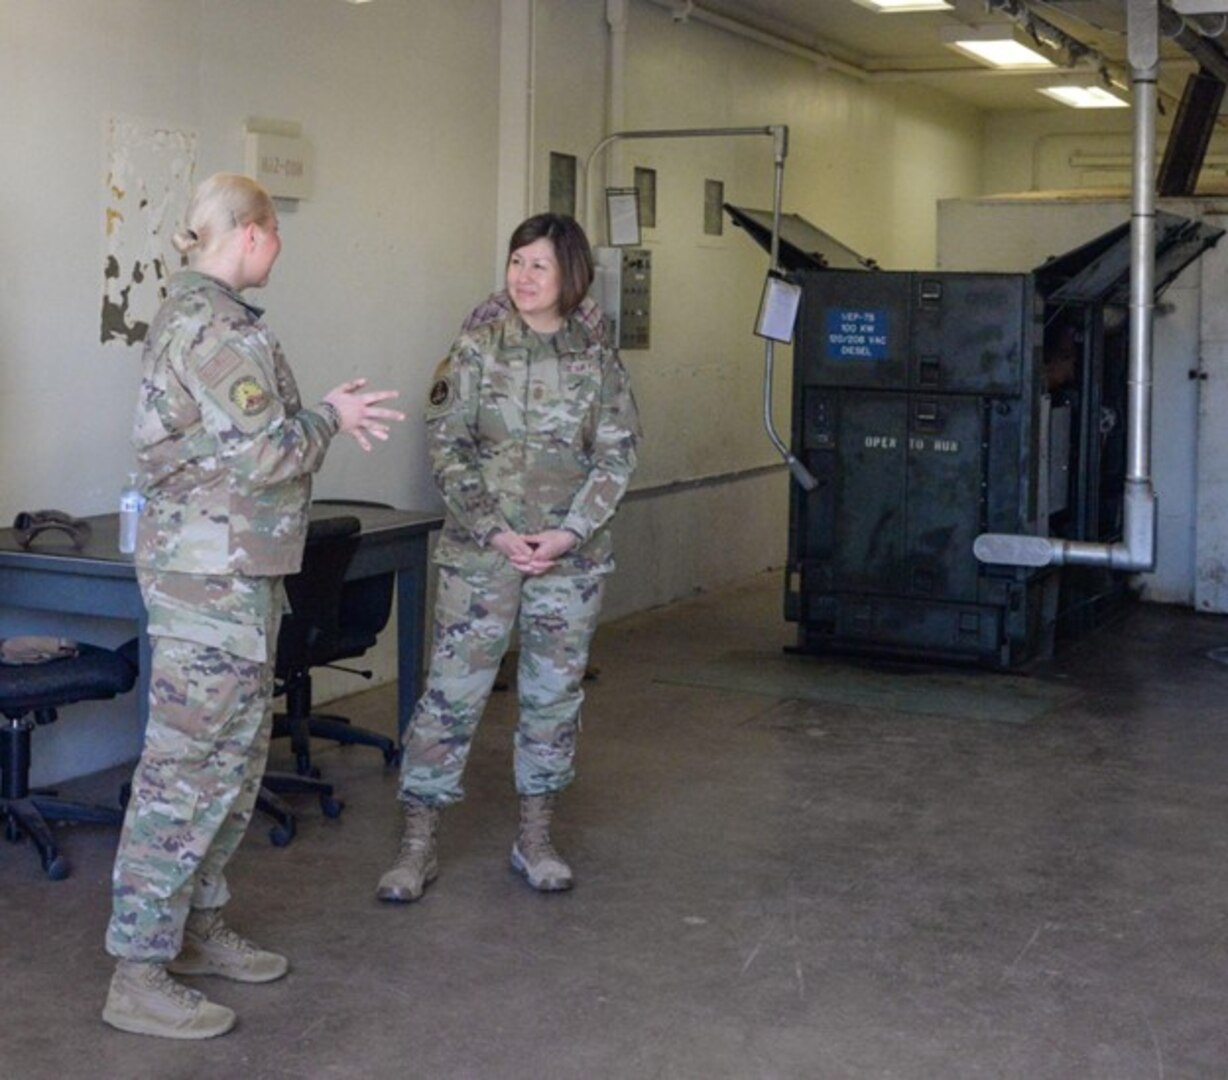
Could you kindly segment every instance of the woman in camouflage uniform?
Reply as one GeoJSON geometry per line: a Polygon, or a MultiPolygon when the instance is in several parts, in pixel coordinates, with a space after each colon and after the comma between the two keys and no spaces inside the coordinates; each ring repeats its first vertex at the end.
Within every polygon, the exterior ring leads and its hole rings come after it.
{"type": "Polygon", "coordinates": [[[286,958],[251,945],[222,922],[220,912],[229,895],[223,870],[250,822],[267,757],[272,711],[274,653],[283,597],[282,576],[299,570],[307,525],[312,477],[337,433],[349,433],[367,450],[401,414],[378,404],[395,392],[366,392],[362,378],[339,385],[312,409],[304,409],[279,343],[241,291],[264,285],[281,249],[276,211],[265,189],[246,177],[220,173],[200,184],[174,246],[188,256],[190,269],[175,274],[146,340],[134,434],[147,502],[140,521],[135,558],[152,647],[149,720],[116,857],[107,950],[118,962],[102,1017],[120,1030],[183,1039],[220,1035],[234,1025],[235,1013],[174,980],[171,974],[216,975],[244,982],[272,982],[287,971],[286,958]]]}
{"type": "Polygon", "coordinates": [[[405,736],[400,790],[406,822],[397,860],[377,886],[380,900],[413,902],[436,875],[435,836],[439,810],[463,797],[461,779],[471,742],[514,626],[520,633],[518,684],[520,714],[515,739],[515,785],[520,796],[521,826],[511,852],[511,864],[536,890],[553,891],[572,887],[573,873],[551,844],[549,829],[555,796],[572,781],[585,664],[600,608],[604,578],[614,569],[608,524],[634,472],[639,425],[627,374],[617,354],[595,330],[590,306],[580,308],[593,278],[592,254],[582,229],[568,217],[544,213],[522,223],[511,237],[506,272],[510,310],[487,321],[472,317],[436,375],[426,416],[433,473],[448,510],[435,558],[440,567],[431,664],[427,684],[405,736]]]}

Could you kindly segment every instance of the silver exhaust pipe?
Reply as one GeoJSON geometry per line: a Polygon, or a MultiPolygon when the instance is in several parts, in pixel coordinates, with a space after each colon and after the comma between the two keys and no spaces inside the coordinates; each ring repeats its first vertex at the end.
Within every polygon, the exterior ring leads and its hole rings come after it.
{"type": "Polygon", "coordinates": [[[1155,270],[1156,178],[1155,170],[1158,57],[1158,6],[1156,0],[1127,0],[1128,42],[1133,104],[1133,163],[1129,324],[1130,328],[1127,397],[1127,438],[1122,540],[1109,544],[1010,534],[980,534],[973,543],[974,556],[983,563],[1036,567],[1064,564],[1107,567],[1124,571],[1145,571],[1154,569],[1157,505],[1151,479],[1151,411],[1155,270]]]}

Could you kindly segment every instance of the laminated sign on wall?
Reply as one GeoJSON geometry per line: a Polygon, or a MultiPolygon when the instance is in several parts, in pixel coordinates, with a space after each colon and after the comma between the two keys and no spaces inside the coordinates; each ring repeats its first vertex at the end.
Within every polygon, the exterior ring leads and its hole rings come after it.
{"type": "Polygon", "coordinates": [[[273,197],[293,200],[309,198],[312,193],[313,170],[310,146],[300,133],[299,125],[285,122],[263,121],[264,126],[254,127],[250,121],[245,130],[245,165],[247,174],[258,180],[273,197]]]}

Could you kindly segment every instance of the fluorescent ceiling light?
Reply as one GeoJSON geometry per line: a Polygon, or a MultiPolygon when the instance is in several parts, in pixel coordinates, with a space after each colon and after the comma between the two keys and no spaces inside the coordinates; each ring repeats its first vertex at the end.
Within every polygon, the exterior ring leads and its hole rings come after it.
{"type": "Polygon", "coordinates": [[[946,0],[853,0],[859,5],[879,13],[910,13],[930,11],[953,10],[953,5],[946,0]]]}
{"type": "Polygon", "coordinates": [[[945,45],[991,67],[1019,70],[1049,68],[1058,66],[1038,49],[1036,43],[1010,22],[979,27],[963,26],[940,28],[940,36],[945,45]]]}
{"type": "Polygon", "coordinates": [[[1128,107],[1129,103],[1117,87],[1105,84],[1103,80],[1096,76],[1065,78],[1060,82],[1037,88],[1038,92],[1073,108],[1119,108],[1128,107]]]}

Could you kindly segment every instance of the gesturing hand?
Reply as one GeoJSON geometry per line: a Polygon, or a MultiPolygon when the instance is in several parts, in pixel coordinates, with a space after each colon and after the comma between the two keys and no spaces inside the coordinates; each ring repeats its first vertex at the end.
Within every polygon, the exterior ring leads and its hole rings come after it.
{"type": "Polygon", "coordinates": [[[366,452],[372,449],[368,436],[384,441],[388,439],[389,421],[404,421],[405,413],[392,409],[379,407],[378,403],[397,397],[398,391],[363,391],[368,379],[358,378],[342,384],[333,389],[322,399],[336,409],[339,420],[339,431],[352,436],[366,452]]]}

